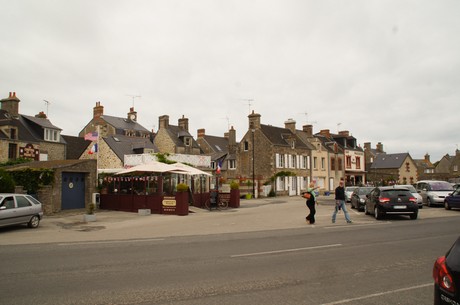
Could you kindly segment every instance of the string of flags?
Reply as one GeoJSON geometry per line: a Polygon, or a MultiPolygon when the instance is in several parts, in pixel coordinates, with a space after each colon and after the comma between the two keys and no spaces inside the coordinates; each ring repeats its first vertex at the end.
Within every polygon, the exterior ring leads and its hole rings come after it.
{"type": "Polygon", "coordinates": [[[117,182],[121,182],[140,181],[157,181],[158,177],[152,176],[131,176],[129,177],[104,177],[104,181],[109,183],[114,181],[117,182]]]}

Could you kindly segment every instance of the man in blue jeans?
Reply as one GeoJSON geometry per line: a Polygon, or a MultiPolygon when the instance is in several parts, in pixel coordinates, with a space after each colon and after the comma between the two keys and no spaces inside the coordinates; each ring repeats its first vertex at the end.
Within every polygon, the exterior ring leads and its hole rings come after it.
{"type": "Polygon", "coordinates": [[[344,182],[345,181],[341,180],[338,187],[335,190],[335,197],[336,203],[334,211],[332,215],[332,223],[335,223],[337,212],[341,209],[343,210],[347,223],[352,223],[352,222],[348,213],[345,202],[345,195],[344,182]]]}

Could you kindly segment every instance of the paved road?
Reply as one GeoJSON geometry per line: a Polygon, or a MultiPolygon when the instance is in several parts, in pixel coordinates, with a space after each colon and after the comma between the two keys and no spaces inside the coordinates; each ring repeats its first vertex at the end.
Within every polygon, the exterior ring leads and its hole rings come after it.
{"type": "Polygon", "coordinates": [[[304,224],[304,207],[294,200],[287,203],[259,203],[259,207],[244,207],[239,211],[241,218],[250,213],[254,221],[235,233],[208,235],[209,231],[193,234],[193,228],[214,225],[215,230],[241,225],[237,211],[195,213],[189,217],[129,217],[119,222],[120,227],[112,225],[113,217],[100,222],[107,226],[95,231],[87,230],[61,229],[53,222],[78,216],[61,217],[47,220],[41,230],[10,230],[1,233],[3,237],[19,236],[54,232],[60,238],[48,238],[47,243],[26,244],[23,237],[23,244],[0,246],[1,257],[2,291],[1,304],[134,304],[204,305],[213,304],[310,304],[315,305],[362,304],[432,304],[432,287],[431,270],[435,258],[444,253],[459,233],[458,228],[459,213],[454,212],[451,217],[437,217],[444,209],[426,209],[420,220],[414,221],[399,217],[377,222],[371,217],[353,213],[355,224],[347,225],[343,219],[334,225],[330,224],[330,211],[332,206],[325,202],[320,207],[320,223],[314,226],[304,224]],[[113,234],[124,231],[133,232],[132,223],[140,220],[142,224],[148,218],[160,223],[156,238],[153,224],[137,230],[143,232],[130,239],[119,238],[91,240],[91,235],[104,232],[113,234]],[[191,219],[204,222],[193,226],[188,223],[183,227],[191,230],[181,235],[165,229],[169,225],[191,219]],[[88,236],[87,241],[61,240],[64,235],[71,236],[88,236]],[[271,219],[271,223],[263,224],[265,219],[271,219]],[[169,222],[161,223],[164,218],[169,222]]]}
{"type": "MultiPolygon", "coordinates": [[[[311,230],[320,227],[331,226],[331,215],[334,203],[331,197],[320,196],[317,208],[316,224],[312,226],[306,224],[305,219],[307,212],[304,199],[297,197],[282,197],[246,200],[242,200],[240,209],[229,209],[225,211],[210,211],[194,208],[188,216],[160,215],[139,216],[135,213],[108,211],[97,211],[97,222],[89,223],[83,223],[83,211],[64,213],[47,217],[42,221],[38,229],[26,229],[22,227],[0,228],[0,245],[64,242],[103,241],[113,240],[142,239],[175,236],[187,236],[260,231],[275,231],[283,229],[298,229],[307,227],[311,230]]],[[[419,220],[443,217],[460,217],[460,210],[454,211],[447,211],[442,208],[429,208],[425,207],[419,211],[419,220]]],[[[355,226],[377,223],[372,217],[364,215],[364,213],[349,209],[355,226]]],[[[346,225],[343,214],[338,214],[336,226],[346,225]]],[[[387,221],[405,219],[405,217],[394,217],[387,221]]]]}

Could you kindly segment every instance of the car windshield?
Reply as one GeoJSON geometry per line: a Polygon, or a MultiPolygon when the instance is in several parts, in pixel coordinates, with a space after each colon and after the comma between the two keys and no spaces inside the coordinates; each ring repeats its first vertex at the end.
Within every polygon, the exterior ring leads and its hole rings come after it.
{"type": "Polygon", "coordinates": [[[432,192],[433,191],[452,191],[453,189],[452,185],[446,182],[433,182],[435,183],[430,183],[432,192]]]}
{"type": "Polygon", "coordinates": [[[359,191],[359,195],[366,195],[373,189],[371,188],[360,188],[359,191]]]}
{"type": "Polygon", "coordinates": [[[345,190],[347,192],[352,192],[358,187],[346,187],[345,190]]]}

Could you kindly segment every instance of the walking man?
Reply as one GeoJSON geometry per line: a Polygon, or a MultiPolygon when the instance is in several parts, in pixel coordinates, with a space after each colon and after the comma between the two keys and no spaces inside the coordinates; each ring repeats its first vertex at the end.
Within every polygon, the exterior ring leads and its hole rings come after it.
{"type": "Polygon", "coordinates": [[[334,211],[332,215],[332,223],[335,223],[337,212],[341,209],[343,210],[347,223],[352,223],[348,212],[346,206],[345,195],[344,182],[345,181],[341,180],[338,187],[335,190],[335,199],[336,203],[334,211]]]}

